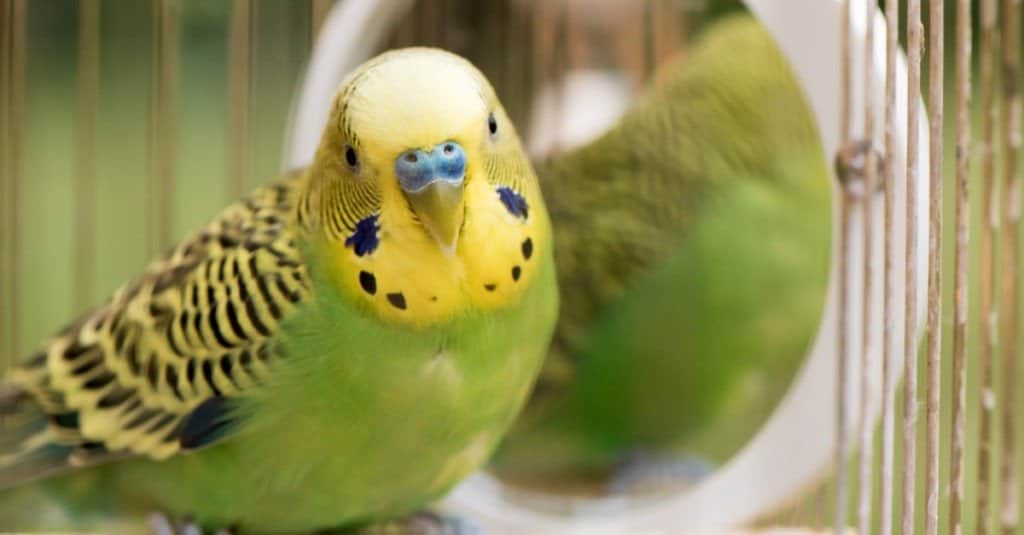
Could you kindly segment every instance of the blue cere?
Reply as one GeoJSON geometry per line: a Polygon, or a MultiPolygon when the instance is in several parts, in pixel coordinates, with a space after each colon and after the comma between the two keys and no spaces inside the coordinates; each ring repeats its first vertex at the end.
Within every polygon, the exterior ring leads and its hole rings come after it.
{"type": "Polygon", "coordinates": [[[417,149],[407,151],[398,156],[395,162],[395,171],[402,189],[408,193],[418,193],[431,184],[441,181],[454,185],[460,184],[464,178],[466,163],[466,154],[463,148],[457,143],[453,141],[447,141],[436,146],[429,152],[417,149]]]}
{"type": "Polygon", "coordinates": [[[375,214],[367,217],[357,222],[355,232],[345,240],[345,246],[352,246],[357,256],[361,256],[371,253],[378,247],[379,243],[378,233],[379,227],[377,223],[379,217],[375,214]]]}
{"type": "Polygon", "coordinates": [[[506,187],[499,187],[497,190],[500,200],[511,214],[524,219],[528,218],[528,204],[524,197],[510,188],[506,187]]]}

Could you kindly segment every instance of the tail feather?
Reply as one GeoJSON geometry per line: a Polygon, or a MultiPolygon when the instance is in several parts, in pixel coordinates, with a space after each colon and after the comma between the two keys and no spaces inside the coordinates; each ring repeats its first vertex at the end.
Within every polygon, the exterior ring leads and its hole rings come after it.
{"type": "Polygon", "coordinates": [[[54,475],[70,468],[69,455],[73,448],[66,437],[61,437],[60,428],[52,424],[52,417],[47,415],[29,394],[15,385],[1,384],[0,389],[0,489],[6,488],[32,480],[54,475]]]}

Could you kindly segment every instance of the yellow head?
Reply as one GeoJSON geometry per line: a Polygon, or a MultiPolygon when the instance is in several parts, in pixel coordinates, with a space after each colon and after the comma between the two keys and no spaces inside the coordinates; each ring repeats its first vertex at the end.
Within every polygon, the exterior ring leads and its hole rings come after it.
{"type": "Polygon", "coordinates": [[[474,310],[491,310],[514,304],[535,276],[542,251],[548,250],[549,224],[535,175],[522,149],[515,130],[487,80],[467,60],[437,49],[411,48],[384,53],[362,65],[345,80],[337,96],[309,176],[309,185],[298,205],[298,219],[323,246],[329,277],[344,293],[386,321],[425,326],[474,310]]]}

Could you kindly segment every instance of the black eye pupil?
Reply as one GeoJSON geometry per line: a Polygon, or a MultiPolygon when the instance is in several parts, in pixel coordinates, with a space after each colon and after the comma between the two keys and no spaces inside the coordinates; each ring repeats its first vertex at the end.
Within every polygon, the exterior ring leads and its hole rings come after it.
{"type": "Polygon", "coordinates": [[[349,166],[354,168],[358,165],[358,161],[355,150],[351,146],[347,146],[345,152],[345,157],[346,161],[349,166]]]}
{"type": "Polygon", "coordinates": [[[490,134],[494,135],[497,131],[497,122],[492,112],[488,119],[488,126],[490,134]]]}

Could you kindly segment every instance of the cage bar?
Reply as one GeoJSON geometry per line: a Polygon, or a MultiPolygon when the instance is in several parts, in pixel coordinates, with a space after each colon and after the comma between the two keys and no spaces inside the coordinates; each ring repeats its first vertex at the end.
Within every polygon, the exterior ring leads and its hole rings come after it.
{"type": "Polygon", "coordinates": [[[0,208],[4,208],[0,215],[0,278],[0,373],[4,372],[13,352],[9,344],[14,331],[10,321],[11,311],[9,300],[12,287],[7,279],[13,271],[12,258],[9,250],[10,234],[15,228],[8,220],[9,214],[7,210],[11,197],[10,190],[13,181],[9,175],[10,151],[10,110],[9,105],[10,71],[10,58],[11,14],[12,2],[0,2],[0,208]]]}
{"type": "Polygon", "coordinates": [[[883,413],[882,464],[880,513],[881,535],[889,535],[892,531],[893,517],[895,430],[895,359],[893,353],[893,332],[895,328],[895,271],[894,267],[895,253],[894,230],[895,208],[894,184],[895,180],[896,125],[896,98],[895,83],[898,42],[899,0],[886,0],[885,7],[886,31],[886,79],[884,112],[885,122],[883,173],[885,206],[884,221],[884,254],[883,355],[883,386],[882,397],[883,413]]]}
{"type": "MultiPolygon", "coordinates": [[[[837,162],[837,172],[840,182],[839,194],[840,226],[836,248],[839,260],[838,323],[839,327],[837,336],[836,419],[835,427],[836,445],[834,465],[835,473],[835,533],[843,533],[847,523],[847,479],[846,461],[849,449],[847,432],[848,406],[847,398],[848,372],[849,299],[851,272],[850,264],[852,233],[851,213],[854,203],[850,193],[852,177],[846,175],[851,170],[843,167],[848,164],[841,153],[837,162]]],[[[843,0],[841,5],[840,34],[840,66],[841,70],[840,95],[839,147],[842,152],[849,149],[852,136],[852,41],[851,20],[852,0],[843,0]]],[[[854,156],[848,153],[845,159],[850,160],[854,156]]]]}
{"type": "Polygon", "coordinates": [[[918,339],[916,335],[917,309],[917,264],[915,260],[918,240],[916,220],[919,168],[919,103],[921,96],[921,62],[923,46],[920,0],[907,0],[907,61],[908,65],[907,96],[907,116],[906,207],[904,331],[904,391],[902,449],[903,455],[902,478],[902,533],[907,534],[914,532],[915,487],[916,477],[916,439],[918,410],[917,399],[917,375],[918,339]]]}
{"type": "Polygon", "coordinates": [[[179,50],[179,9],[175,0],[153,0],[151,5],[153,34],[154,38],[152,42],[148,156],[150,175],[147,191],[147,222],[149,229],[147,236],[147,249],[149,256],[155,256],[173,243],[175,161],[177,152],[177,93],[179,50]]]}
{"type": "MultiPolygon", "coordinates": [[[[530,100],[533,96],[533,41],[531,37],[533,33],[532,18],[528,9],[523,2],[507,1],[503,4],[508,31],[503,33],[502,49],[506,51],[503,58],[502,69],[506,74],[508,81],[503,98],[506,110],[515,125],[519,125],[523,132],[528,130],[530,100]]],[[[451,0],[442,0],[441,26],[443,30],[441,37],[443,47],[452,48],[455,44],[451,33],[443,23],[452,11],[451,0]]]]}
{"type": "Polygon", "coordinates": [[[942,0],[930,0],[929,5],[929,42],[928,46],[929,68],[928,101],[929,125],[929,244],[927,310],[926,450],[925,515],[925,535],[937,535],[938,531],[940,425],[942,310],[942,253],[943,221],[942,207],[943,197],[943,126],[944,8],[942,0]]]}
{"type": "Polygon", "coordinates": [[[969,183],[970,171],[971,125],[970,121],[972,28],[971,0],[958,0],[956,8],[956,165],[955,222],[956,226],[954,272],[952,423],[951,435],[950,506],[950,535],[963,535],[962,510],[964,498],[966,455],[965,450],[966,406],[967,402],[966,381],[966,352],[968,312],[968,274],[970,223],[969,183]]]}
{"type": "Polygon", "coordinates": [[[10,0],[3,3],[4,30],[0,33],[0,61],[3,65],[4,110],[3,115],[4,146],[3,171],[4,181],[0,205],[3,209],[3,280],[0,307],[5,310],[4,321],[7,330],[4,334],[6,342],[1,351],[0,370],[5,370],[16,359],[19,350],[18,293],[18,275],[20,206],[19,193],[23,170],[27,48],[28,3],[24,0],[10,0]]]}
{"type": "Polygon", "coordinates": [[[876,81],[874,55],[875,43],[874,16],[876,12],[876,0],[865,0],[860,3],[865,11],[866,28],[864,48],[864,78],[863,135],[868,148],[865,156],[864,187],[861,206],[863,226],[863,292],[861,317],[862,333],[860,368],[859,449],[860,453],[857,504],[857,525],[859,535],[870,535],[871,529],[873,475],[874,423],[871,418],[872,367],[871,356],[873,349],[872,344],[871,315],[873,288],[876,275],[872,255],[875,232],[872,215],[874,211],[878,164],[875,137],[875,118],[877,113],[874,92],[876,81]]]}
{"type": "MultiPolygon", "coordinates": [[[[554,83],[558,92],[557,103],[551,113],[556,119],[548,124],[553,128],[552,137],[555,141],[552,154],[561,153],[562,126],[561,113],[566,95],[565,87],[558,76],[572,66],[570,48],[572,41],[572,12],[569,0],[557,0],[550,3],[551,7],[540,7],[543,23],[542,38],[536,51],[543,75],[540,81],[542,85],[554,83]]],[[[540,1],[535,6],[544,5],[540,1]]]]}
{"type": "Polygon", "coordinates": [[[979,364],[981,375],[981,422],[979,442],[979,460],[976,533],[983,535],[990,532],[991,503],[992,499],[989,484],[991,472],[994,413],[997,401],[995,389],[993,356],[995,348],[998,324],[994,296],[995,263],[994,258],[994,243],[999,224],[996,177],[995,144],[996,126],[999,107],[995,97],[995,64],[997,57],[998,32],[996,0],[981,0],[981,15],[980,85],[983,113],[982,166],[982,220],[980,289],[981,309],[980,323],[981,343],[979,354],[979,364]]]}
{"type": "Polygon", "coordinates": [[[645,81],[652,79],[655,71],[657,60],[657,39],[656,35],[659,20],[660,0],[645,0],[642,9],[643,33],[644,37],[643,42],[643,80],[645,81]]]}
{"type": "Polygon", "coordinates": [[[77,85],[76,161],[75,167],[74,194],[73,261],[74,271],[72,293],[72,306],[76,313],[83,311],[92,304],[94,298],[96,234],[96,191],[97,187],[96,166],[97,106],[99,87],[100,0],[81,0],[79,6],[79,19],[77,85]]]}
{"type": "Polygon", "coordinates": [[[12,260],[9,249],[10,233],[15,229],[9,222],[7,209],[11,196],[9,191],[13,180],[9,177],[10,119],[9,99],[10,69],[11,2],[0,2],[0,206],[3,210],[0,214],[0,275],[0,373],[5,372],[13,350],[9,347],[13,331],[9,316],[12,316],[9,301],[11,289],[8,278],[13,271],[12,260]]]}
{"type": "Polygon", "coordinates": [[[685,18],[685,13],[679,5],[678,0],[649,0],[650,26],[650,48],[652,60],[651,67],[652,73],[670,57],[683,47],[683,25],[685,18]]]}
{"type": "Polygon", "coordinates": [[[250,73],[252,36],[251,35],[252,17],[249,0],[232,0],[229,36],[229,69],[228,92],[229,129],[227,136],[227,158],[225,192],[229,199],[239,199],[244,191],[245,177],[248,171],[248,156],[250,140],[249,130],[250,124],[249,102],[251,97],[251,77],[250,73]]]}
{"type": "MultiPolygon", "coordinates": [[[[311,47],[315,45],[319,31],[332,5],[332,0],[311,0],[310,12],[311,14],[310,25],[310,31],[311,47]]],[[[233,13],[236,6],[237,5],[233,4],[233,13]]]]}
{"type": "Polygon", "coordinates": [[[1002,89],[1003,129],[1002,144],[1002,225],[1000,232],[1001,285],[999,346],[1002,355],[1001,422],[1001,447],[1000,476],[1002,484],[1000,518],[1002,532],[1008,535],[1015,533],[1018,522],[1018,483],[1016,460],[1015,421],[1017,370],[1018,299],[1017,295],[1018,261],[1018,234],[1020,190],[1018,159],[1021,143],[1021,100],[1019,92],[1021,35],[1020,30],[1021,2],[1008,0],[1003,2],[1002,27],[1003,50],[1002,89]]]}

